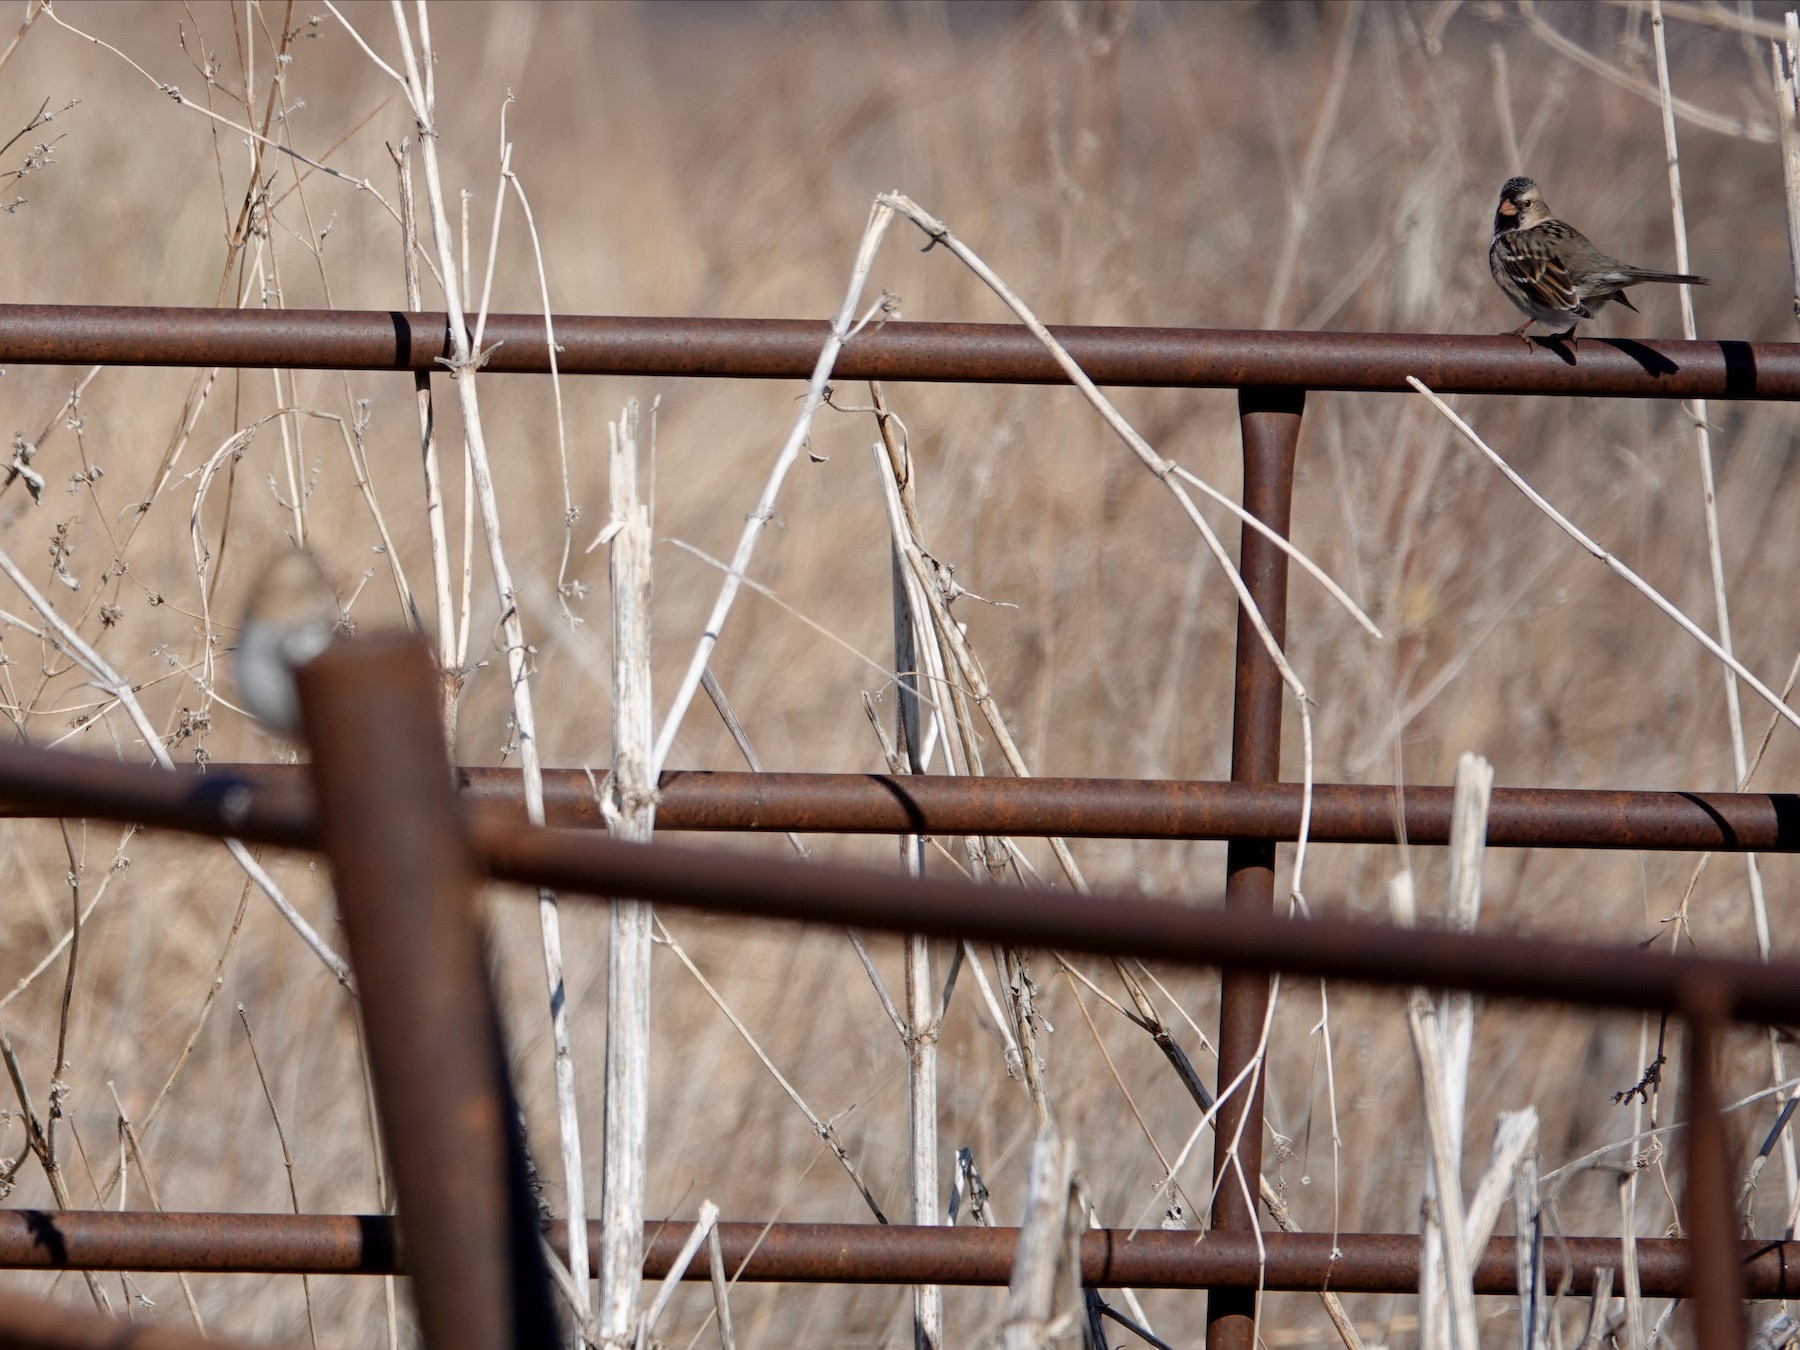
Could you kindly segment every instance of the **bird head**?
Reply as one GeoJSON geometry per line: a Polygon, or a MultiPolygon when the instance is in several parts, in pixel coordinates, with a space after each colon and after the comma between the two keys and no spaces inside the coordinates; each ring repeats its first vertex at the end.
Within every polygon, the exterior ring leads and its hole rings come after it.
{"type": "Polygon", "coordinates": [[[1496,234],[1520,228],[1528,228],[1550,218],[1550,212],[1542,197],[1537,185],[1532,179],[1520,176],[1508,179],[1502,186],[1494,218],[1494,230],[1496,234]]]}
{"type": "Polygon", "coordinates": [[[300,732],[300,714],[293,670],[318,656],[331,644],[341,613],[335,593],[316,555],[297,547],[281,553],[266,566],[255,585],[240,632],[236,656],[236,684],[241,704],[269,728],[291,736],[300,732]]]}

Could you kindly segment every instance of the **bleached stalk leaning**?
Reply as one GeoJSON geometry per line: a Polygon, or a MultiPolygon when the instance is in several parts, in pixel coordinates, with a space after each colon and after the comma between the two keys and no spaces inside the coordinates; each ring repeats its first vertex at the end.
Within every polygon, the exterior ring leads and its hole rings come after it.
{"type": "MultiPolygon", "coordinates": [[[[1499,1200],[1491,1194],[1466,1213],[1461,1190],[1464,1120],[1473,1035],[1474,1007],[1472,996],[1462,992],[1445,993],[1432,1008],[1422,991],[1414,991],[1409,1000],[1409,1017],[1419,1069],[1430,1147],[1425,1189],[1426,1209],[1420,1280],[1421,1345],[1459,1350],[1478,1350],[1470,1280],[1475,1249],[1472,1239],[1491,1227],[1499,1200]]],[[[1484,758],[1464,753],[1456,769],[1445,925],[1451,931],[1474,933],[1480,912],[1482,861],[1494,770],[1484,758]]],[[[1516,1153],[1497,1166],[1496,1173],[1509,1178],[1519,1159],[1516,1153]]]]}
{"type": "Polygon", "coordinates": [[[1408,375],[1406,382],[1428,399],[1477,450],[1487,457],[1517,489],[1583,548],[1638,591],[1762,697],[1779,717],[1800,729],[1800,714],[1701,628],[1615,556],[1596,543],[1538,493],[1452,409],[1418,378],[1408,375]]]}
{"type": "MultiPolygon", "coordinates": [[[[443,290],[452,358],[447,362],[458,397],[471,488],[478,506],[497,594],[528,820],[540,826],[544,820],[542,767],[527,667],[528,647],[524,635],[518,597],[505,551],[496,494],[486,446],[475,374],[480,364],[469,338],[455,249],[437,151],[438,135],[435,113],[435,59],[431,45],[428,10],[424,0],[416,0],[417,49],[402,0],[390,0],[404,59],[402,73],[381,60],[334,3],[325,5],[368,56],[402,86],[415,122],[426,182],[426,197],[443,290]]],[[[558,917],[554,892],[539,890],[539,917],[549,996],[563,1180],[569,1217],[569,1271],[578,1290],[588,1288],[585,1190],[558,917]]]]}
{"type": "MultiPolygon", "coordinates": [[[[907,936],[904,959],[906,1016],[902,1030],[908,1057],[908,1159],[910,1222],[920,1226],[935,1226],[938,1221],[938,1125],[937,1054],[943,1011],[935,995],[930,938],[916,934],[907,936]]],[[[910,577],[901,558],[899,538],[890,543],[895,641],[895,667],[903,682],[897,704],[901,753],[897,767],[902,772],[923,772],[916,691],[910,700],[904,680],[916,678],[916,653],[927,645],[927,635],[920,633],[921,609],[911,599],[910,577]]],[[[943,1343],[943,1299],[940,1285],[922,1284],[913,1287],[915,1350],[939,1350],[943,1343]]],[[[912,834],[901,839],[902,859],[910,875],[922,874],[924,857],[923,838],[912,834]]]]}
{"type": "Polygon", "coordinates": [[[721,1350],[736,1350],[734,1330],[729,1303],[729,1293],[722,1247],[716,1223],[708,1230],[709,1267],[721,1350]]]}
{"type": "MultiPolygon", "coordinates": [[[[941,1028],[941,1011],[933,981],[929,938],[917,935],[908,936],[905,964],[908,1063],[910,1222],[918,1226],[936,1226],[938,1221],[938,1140],[937,1049],[941,1028]]],[[[943,1304],[941,1287],[934,1284],[914,1285],[914,1350],[940,1350],[943,1345],[943,1304]]]]}
{"type": "MultiPolygon", "coordinates": [[[[898,684],[895,772],[923,773],[925,761],[920,712],[920,671],[941,668],[941,653],[931,631],[929,613],[904,552],[906,533],[916,518],[900,509],[900,501],[914,486],[908,449],[893,428],[897,419],[885,413],[885,397],[878,382],[870,387],[882,440],[873,448],[890,519],[891,598],[898,684]]],[[[937,1052],[944,1010],[935,995],[929,938],[914,934],[906,939],[904,962],[906,1017],[900,1028],[908,1059],[908,1172],[911,1223],[922,1226],[938,1224],[938,1185],[937,1052]]],[[[939,1350],[943,1343],[943,1302],[941,1286],[923,1283],[913,1287],[914,1350],[939,1350]]],[[[901,839],[902,861],[915,877],[923,871],[924,839],[911,834],[901,839]]],[[[956,740],[947,721],[943,722],[945,758],[954,766],[956,740]]],[[[934,703],[947,695],[944,683],[933,686],[934,703]]]]}
{"type": "MultiPolygon", "coordinates": [[[[1044,347],[1080,392],[1146,468],[1165,486],[1194,527],[1231,585],[1239,603],[1295,701],[1301,723],[1303,758],[1301,822],[1292,877],[1292,891],[1301,894],[1312,803],[1313,769],[1311,699],[1219,539],[1177,477],[1177,465],[1163,457],[1136,431],[1024,302],[977,254],[956,238],[947,225],[900,192],[881,193],[876,202],[906,216],[931,238],[933,246],[943,244],[1006,304],[1044,347]]],[[[1233,504],[1233,509],[1242,517],[1243,509],[1233,504]]]]}
{"type": "MultiPolygon", "coordinates": [[[[414,385],[425,499],[425,512],[434,587],[442,719],[453,762],[459,693],[462,681],[456,645],[456,616],[451,587],[451,567],[435,426],[435,412],[429,372],[415,372],[414,385]]],[[[403,246],[403,264],[408,310],[416,313],[423,310],[423,295],[418,266],[417,221],[409,157],[410,143],[404,139],[398,147],[389,147],[399,175],[403,246]]]]}
{"type": "Polygon", "coordinates": [[[762,530],[774,513],[775,502],[784,479],[804,447],[839,351],[861,325],[853,322],[876,253],[894,214],[892,208],[878,200],[865,227],[844,299],[817,360],[798,416],[767,480],[754,512],[747,521],[711,612],[659,734],[649,769],[654,782],[666,761],[683,718],[700,687],[702,676],[742,583],[762,530]]]}
{"type": "MultiPolygon", "coordinates": [[[[651,906],[637,900],[614,900],[610,908],[601,1246],[598,1254],[600,1335],[603,1347],[621,1350],[635,1342],[641,1277],[649,1086],[651,906]]],[[[648,844],[654,828],[656,789],[649,767],[653,736],[651,693],[651,588],[652,536],[648,505],[639,500],[637,484],[638,408],[633,400],[610,430],[611,554],[613,661],[613,770],[604,810],[611,835],[648,844]]]]}
{"type": "MultiPolygon", "coordinates": [[[[1312,803],[1313,739],[1309,696],[1219,539],[1179,479],[1186,477],[1232,510],[1248,527],[1268,532],[1261,522],[1252,521],[1244,510],[1160,455],[1125,419],[1014,290],[941,221],[902,193],[888,192],[876,200],[911,219],[931,240],[930,248],[940,244],[979,277],[1043,345],[1069,379],[1138,459],[1168,490],[1230,582],[1239,603],[1295,701],[1300,720],[1303,756],[1301,823],[1291,882],[1293,900],[1304,908],[1303,883],[1312,803]]],[[[1333,591],[1371,632],[1375,628],[1339,589],[1333,591]]],[[[1072,860],[1059,850],[1058,858],[1073,875],[1072,860]]],[[[935,610],[940,601],[928,586],[926,593],[935,610]]],[[[1293,556],[1299,557],[1284,540],[1279,545],[1293,556]]],[[[976,673],[965,669],[965,679],[976,673]]]]}
{"type": "Polygon", "coordinates": [[[1079,1273],[1078,1257],[1072,1259],[1084,1223],[1071,1189],[1075,1168],[1073,1143],[1061,1137],[1052,1124],[1040,1127],[1029,1154],[1027,1189],[1007,1301],[1007,1313],[999,1336],[1003,1350],[1038,1350],[1049,1342],[1052,1324],[1056,1321],[1057,1287],[1079,1273]]]}
{"type": "MultiPolygon", "coordinates": [[[[1685,274],[1690,264],[1678,145],[1660,0],[1652,0],[1652,25],[1668,173],[1677,272],[1685,274]]],[[[1707,402],[1699,398],[1691,402],[1703,496],[1702,503],[1707,530],[1710,573],[1718,619],[1720,645],[1729,653],[1733,647],[1724,578],[1707,402]]],[[[1734,784],[1745,779],[1747,759],[1736,679],[1729,670],[1723,671],[1734,765],[1734,784]]],[[[1678,286],[1684,336],[1692,342],[1698,336],[1691,285],[1678,286]]],[[[1756,875],[1754,855],[1746,855],[1752,870],[1752,888],[1758,911],[1756,916],[1759,942],[1766,959],[1768,939],[1766,914],[1762,913],[1761,879],[1756,875]]]]}
{"type": "MultiPolygon", "coordinates": [[[[949,611],[945,590],[917,535],[916,517],[900,484],[912,482],[903,447],[879,443],[872,446],[907,604],[917,625],[915,645],[920,659],[921,689],[929,688],[951,773],[981,774],[980,746],[966,705],[972,701],[981,711],[1010,770],[1021,778],[1031,774],[990,689],[972,647],[949,611]]],[[[1050,1118],[1034,1024],[1027,1007],[1029,978],[1022,955],[1009,948],[995,958],[1010,1016],[1002,1026],[1002,1037],[1018,1049],[1020,1071],[1040,1125],[1050,1118]]],[[[997,841],[970,840],[969,863],[972,875],[983,877],[1003,846],[997,841]]],[[[1052,838],[1047,841],[1075,890],[1086,892],[1088,884],[1063,840],[1052,838]]],[[[978,961],[971,966],[986,989],[978,961]]],[[[884,443],[889,431],[884,419],[884,443]]]]}
{"type": "Polygon", "coordinates": [[[1420,1273],[1420,1344],[1423,1350],[1480,1350],[1475,1330],[1468,1255],[1462,1236],[1466,1226],[1460,1186],[1460,1142],[1451,1136],[1451,1116],[1445,1086],[1448,1075],[1442,1028],[1423,991],[1413,991],[1407,1012],[1415,1051],[1428,1138],[1427,1183],[1422,1208],[1423,1246],[1420,1273]]]}
{"type": "Polygon", "coordinates": [[[659,1287],[651,1308],[644,1316],[642,1344],[651,1344],[651,1335],[659,1318],[670,1303],[700,1246],[713,1237],[720,1214],[718,1206],[709,1199],[701,1201],[695,1224],[659,1287]]]}
{"type": "Polygon", "coordinates": [[[1793,309],[1796,322],[1800,324],[1800,15],[1790,10],[1785,17],[1785,40],[1772,43],[1774,85],[1778,107],[1777,116],[1784,171],[1793,309]]]}
{"type": "Polygon", "coordinates": [[[1524,1153],[1519,1164],[1514,1190],[1514,1231],[1517,1236],[1515,1265],[1519,1295],[1520,1350],[1540,1350],[1547,1344],[1548,1316],[1543,1259],[1544,1228],[1536,1148],[1524,1153]]]}
{"type": "MultiPolygon", "coordinates": [[[[1465,753],[1459,759],[1454,781],[1450,874],[1446,908],[1446,926],[1452,930],[1473,933],[1478,925],[1482,895],[1482,869],[1488,813],[1494,779],[1493,765],[1480,756],[1465,753]]],[[[1449,1082],[1456,1135],[1461,1139],[1473,1039],[1474,999],[1464,991],[1443,994],[1440,1004],[1453,1077],[1449,1082]]]]}
{"type": "MultiPolygon", "coordinates": [[[[928,562],[919,536],[915,473],[908,446],[877,382],[870,387],[882,440],[871,447],[890,526],[896,669],[900,682],[898,739],[907,750],[904,762],[896,756],[896,771],[923,772],[920,696],[927,689],[950,773],[979,772],[980,751],[965,704],[973,696],[994,726],[1009,763],[1023,775],[1024,765],[991,697],[985,691],[965,636],[948,615],[942,580],[928,562]],[[974,676],[962,684],[950,678],[952,667],[974,676]]],[[[927,1226],[939,1224],[937,1085],[937,1052],[949,990],[940,1002],[932,978],[929,939],[915,935],[907,940],[905,963],[907,1017],[901,1031],[908,1054],[909,1107],[909,1175],[913,1223],[927,1226]]],[[[1031,1019],[1022,1012],[1023,964],[1009,952],[1000,964],[1017,968],[1005,984],[1011,1018],[1000,1011],[981,967],[981,957],[969,948],[970,968],[987,995],[1008,1050],[1014,1050],[1040,1123],[1049,1117],[1031,1019]]],[[[944,1343],[942,1290],[935,1284],[914,1286],[914,1341],[916,1350],[935,1350],[944,1343]]],[[[968,839],[971,875],[987,878],[1000,849],[996,841],[968,839]]],[[[920,871],[923,841],[914,835],[902,843],[909,871],[920,871]]],[[[1086,885],[1060,840],[1052,843],[1078,890],[1086,885]]]]}

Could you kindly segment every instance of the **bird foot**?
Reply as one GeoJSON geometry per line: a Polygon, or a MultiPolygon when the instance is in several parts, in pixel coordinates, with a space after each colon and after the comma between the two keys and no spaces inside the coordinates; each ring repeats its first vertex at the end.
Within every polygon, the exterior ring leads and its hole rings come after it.
{"type": "MultiPolygon", "coordinates": [[[[1529,349],[1540,341],[1528,335],[1528,331],[1538,320],[1532,319],[1513,330],[1509,330],[1500,336],[1510,336],[1518,338],[1524,342],[1529,349]]],[[[1567,330],[1545,337],[1542,342],[1566,342],[1573,348],[1576,344],[1576,330],[1579,325],[1572,325],[1567,330]]]]}

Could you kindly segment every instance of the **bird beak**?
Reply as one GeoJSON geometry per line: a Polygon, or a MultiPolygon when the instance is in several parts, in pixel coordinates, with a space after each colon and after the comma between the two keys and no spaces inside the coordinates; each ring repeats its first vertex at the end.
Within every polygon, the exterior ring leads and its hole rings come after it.
{"type": "Polygon", "coordinates": [[[1503,200],[1498,204],[1497,213],[1501,215],[1512,216],[1516,215],[1518,211],[1517,206],[1510,200],[1503,200]]]}

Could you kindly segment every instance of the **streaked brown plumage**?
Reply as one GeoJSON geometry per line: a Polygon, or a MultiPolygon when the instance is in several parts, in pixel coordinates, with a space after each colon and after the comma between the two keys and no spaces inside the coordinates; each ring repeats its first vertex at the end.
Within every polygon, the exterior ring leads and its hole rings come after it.
{"type": "Polygon", "coordinates": [[[1522,338],[1534,322],[1568,327],[1557,336],[1571,339],[1580,320],[1593,319],[1595,310],[1613,300],[1635,311],[1624,289],[1642,282],[1708,285],[1706,277],[1665,272],[1628,265],[1600,251],[1582,233],[1552,215],[1533,179],[1514,176],[1503,185],[1496,210],[1489,259],[1494,280],[1513,303],[1530,317],[1513,334],[1522,338]]]}

